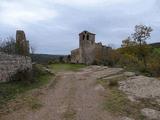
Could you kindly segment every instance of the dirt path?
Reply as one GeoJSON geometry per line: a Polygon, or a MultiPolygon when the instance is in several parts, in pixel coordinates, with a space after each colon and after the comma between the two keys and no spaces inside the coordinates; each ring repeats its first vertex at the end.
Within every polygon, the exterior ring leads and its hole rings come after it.
{"type": "Polygon", "coordinates": [[[58,83],[54,89],[49,89],[42,91],[46,93],[39,98],[42,102],[43,103],[43,107],[38,110],[34,111],[33,111],[26,109],[16,111],[2,117],[1,119],[4,120],[119,120],[119,118],[115,118],[105,111],[104,112],[102,104],[103,102],[103,96],[105,91],[102,86],[101,86],[96,83],[96,79],[104,76],[109,75],[115,74],[121,71],[121,69],[115,68],[109,68],[94,66],[90,67],[85,68],[78,72],[66,72],[58,73],[57,78],[58,83]]]}

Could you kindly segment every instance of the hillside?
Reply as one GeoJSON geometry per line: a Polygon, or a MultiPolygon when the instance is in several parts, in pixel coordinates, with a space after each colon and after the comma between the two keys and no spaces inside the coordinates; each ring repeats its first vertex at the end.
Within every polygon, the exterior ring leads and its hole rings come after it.
{"type": "Polygon", "coordinates": [[[49,62],[50,61],[58,61],[62,58],[66,57],[66,55],[56,55],[42,54],[31,54],[32,61],[38,63],[45,64],[49,62]]]}
{"type": "Polygon", "coordinates": [[[152,43],[150,44],[151,46],[160,48],[160,42],[155,42],[157,43],[152,43]]]}

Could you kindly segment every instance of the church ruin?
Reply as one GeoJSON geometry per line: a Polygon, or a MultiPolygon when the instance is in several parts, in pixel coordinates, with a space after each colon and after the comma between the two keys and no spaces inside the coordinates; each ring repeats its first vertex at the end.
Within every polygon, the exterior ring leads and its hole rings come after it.
{"type": "Polygon", "coordinates": [[[96,34],[88,32],[89,31],[84,31],[79,34],[79,48],[71,51],[71,63],[80,63],[89,65],[95,63],[99,63],[107,59],[107,55],[109,51],[112,48],[102,45],[102,43],[96,43],[95,40],[95,36],[96,34]]]}

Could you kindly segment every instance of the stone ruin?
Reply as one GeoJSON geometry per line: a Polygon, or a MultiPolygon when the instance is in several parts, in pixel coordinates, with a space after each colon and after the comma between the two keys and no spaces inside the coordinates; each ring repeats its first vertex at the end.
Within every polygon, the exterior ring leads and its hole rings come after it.
{"type": "Polygon", "coordinates": [[[111,51],[111,48],[106,46],[102,45],[102,43],[95,43],[95,34],[93,33],[91,33],[87,31],[84,31],[79,34],[79,48],[71,51],[71,63],[81,63],[89,65],[95,63],[93,62],[100,63],[100,62],[105,60],[107,59],[107,55],[109,51],[110,49],[111,51]]]}
{"type": "Polygon", "coordinates": [[[30,49],[29,46],[29,41],[26,40],[26,37],[24,31],[20,30],[17,30],[16,35],[16,44],[17,52],[19,55],[28,56],[29,54],[30,49]]]}
{"type": "Polygon", "coordinates": [[[11,55],[1,52],[0,53],[0,82],[6,82],[10,80],[11,80],[12,76],[13,76],[17,73],[21,71],[27,70],[28,71],[32,70],[32,62],[30,57],[28,57],[29,53],[29,43],[26,39],[26,37],[24,31],[18,30],[17,29],[16,38],[16,46],[18,49],[17,48],[18,55],[11,55]]]}
{"type": "Polygon", "coordinates": [[[12,77],[13,76],[18,72],[26,70],[32,70],[32,62],[30,57],[15,55],[10,55],[3,53],[0,52],[0,82],[5,82],[9,81],[12,77]]]}

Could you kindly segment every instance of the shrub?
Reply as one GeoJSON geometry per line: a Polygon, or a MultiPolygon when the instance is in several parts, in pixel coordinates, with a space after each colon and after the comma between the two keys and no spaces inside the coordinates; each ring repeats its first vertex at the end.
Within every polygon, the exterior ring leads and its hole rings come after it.
{"type": "Polygon", "coordinates": [[[22,81],[26,83],[30,83],[33,82],[33,77],[32,70],[28,69],[26,69],[22,71],[18,71],[15,75],[10,78],[11,81],[22,81]]]}
{"type": "Polygon", "coordinates": [[[108,86],[112,87],[117,86],[118,86],[118,81],[115,79],[110,79],[108,82],[108,86]]]}
{"type": "Polygon", "coordinates": [[[98,65],[98,63],[95,59],[92,64],[93,65],[98,65]]]}

